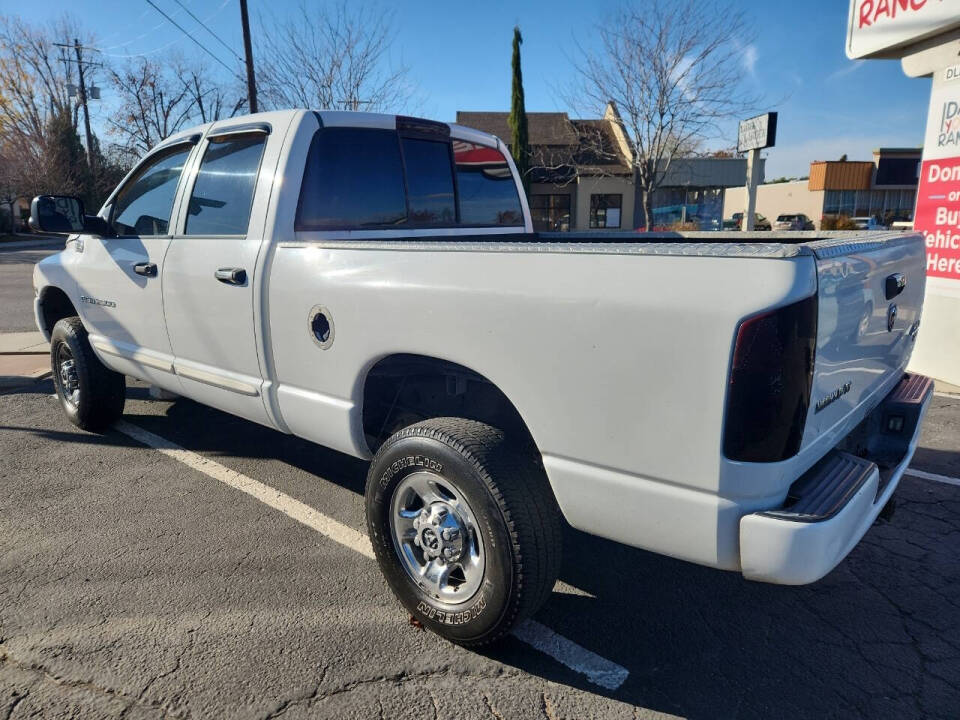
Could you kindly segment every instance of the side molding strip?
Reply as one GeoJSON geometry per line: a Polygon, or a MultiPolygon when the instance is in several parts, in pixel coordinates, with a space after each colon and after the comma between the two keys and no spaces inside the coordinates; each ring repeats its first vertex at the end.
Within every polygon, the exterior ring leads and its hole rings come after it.
{"type": "Polygon", "coordinates": [[[155,356],[142,351],[122,349],[103,340],[90,338],[91,345],[103,353],[129,360],[135,362],[144,366],[170,373],[174,373],[174,366],[171,360],[155,356]]]}
{"type": "Polygon", "coordinates": [[[216,387],[252,397],[259,395],[259,388],[252,384],[226,377],[222,375],[191,367],[177,364],[175,368],[176,373],[182,377],[216,387]]]}

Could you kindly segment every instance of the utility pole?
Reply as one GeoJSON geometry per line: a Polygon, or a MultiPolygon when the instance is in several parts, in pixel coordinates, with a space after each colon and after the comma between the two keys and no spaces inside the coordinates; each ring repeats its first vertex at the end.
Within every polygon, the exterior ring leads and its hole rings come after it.
{"type": "Polygon", "coordinates": [[[84,114],[85,132],[87,144],[87,157],[89,169],[94,170],[94,158],[91,127],[84,73],[84,64],[82,58],[80,41],[74,37],[74,48],[77,60],[79,83],[79,87],[80,99],[83,106],[84,114]]]}
{"type": "MultiPolygon", "coordinates": [[[[83,47],[75,37],[72,45],[68,43],[52,43],[56,46],[63,48],[73,48],[76,56],[76,62],[78,70],[78,90],[79,98],[83,107],[88,167],[93,171],[95,163],[93,149],[93,137],[91,129],[88,102],[88,96],[84,71],[84,66],[98,66],[98,63],[92,63],[83,60],[82,53],[83,47]]],[[[60,59],[67,67],[72,61],[62,53],[60,59]]]]}
{"type": "Polygon", "coordinates": [[[251,114],[258,112],[256,87],[252,53],[252,47],[250,34],[247,4],[247,0],[239,0],[240,7],[245,57],[248,91],[248,101],[251,114]]]}

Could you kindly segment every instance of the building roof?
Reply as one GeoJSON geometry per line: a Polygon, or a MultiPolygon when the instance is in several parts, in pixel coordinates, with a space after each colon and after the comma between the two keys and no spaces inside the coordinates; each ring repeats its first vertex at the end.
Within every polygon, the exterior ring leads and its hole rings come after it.
{"type": "MultiPolygon", "coordinates": [[[[567,114],[562,112],[527,112],[529,142],[532,145],[565,146],[575,146],[578,142],[577,134],[567,114]]],[[[457,111],[456,123],[475,128],[495,135],[508,144],[511,136],[508,120],[509,112],[487,112],[457,111]]]]}
{"type": "MultiPolygon", "coordinates": [[[[566,183],[579,175],[632,175],[630,159],[624,155],[611,119],[571,119],[565,112],[527,112],[529,142],[532,156],[531,181],[536,182],[566,183]]],[[[456,123],[496,135],[509,144],[511,134],[507,112],[485,112],[457,111],[456,123]]]]}

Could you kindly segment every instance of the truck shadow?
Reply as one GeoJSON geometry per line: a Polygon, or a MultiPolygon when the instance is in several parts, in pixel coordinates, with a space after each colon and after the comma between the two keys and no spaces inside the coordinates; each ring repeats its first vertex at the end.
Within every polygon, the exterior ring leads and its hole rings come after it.
{"type": "MultiPolygon", "coordinates": [[[[960,559],[953,549],[960,534],[960,489],[906,478],[897,494],[901,506],[891,522],[875,526],[849,559],[822,581],[807,587],[782,587],[748,582],[739,576],[656,555],[567,529],[561,583],[537,619],[587,649],[623,666],[631,673],[622,687],[609,692],[515,639],[487,652],[490,657],[553,681],[652,710],[696,718],[761,717],[950,717],[960,706],[960,559]]],[[[136,424],[204,453],[274,458],[362,495],[367,463],[182,400],[170,406],[166,416],[139,416],[136,424]]],[[[960,454],[927,450],[944,462],[960,454]]]]}
{"type": "MultiPolygon", "coordinates": [[[[576,672],[514,638],[482,653],[493,659],[554,682],[647,709],[692,718],[812,717],[955,717],[960,704],[960,562],[956,550],[960,532],[960,488],[905,478],[898,492],[899,507],[891,522],[875,526],[845,562],[825,579],[807,587],[781,587],[748,582],[735,575],[636,550],[567,528],[560,583],[537,619],[557,633],[630,671],[625,683],[616,690],[605,690],[576,672]]],[[[146,389],[131,387],[128,421],[211,458],[223,455],[236,470],[240,459],[278,461],[362,495],[367,463],[187,401],[154,405],[158,414],[139,414],[146,389]]],[[[137,445],[117,432],[99,438],[83,433],[32,430],[61,441],[137,445]]],[[[928,450],[944,462],[956,462],[957,453],[928,450]]],[[[398,610],[398,631],[407,620],[398,610]]]]}

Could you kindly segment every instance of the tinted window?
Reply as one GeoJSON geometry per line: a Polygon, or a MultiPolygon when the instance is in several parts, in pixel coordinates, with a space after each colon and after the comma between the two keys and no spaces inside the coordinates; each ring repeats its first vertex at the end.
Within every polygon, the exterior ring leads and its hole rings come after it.
{"type": "Polygon", "coordinates": [[[455,140],[453,146],[460,206],[460,224],[484,226],[489,225],[501,225],[514,226],[523,224],[523,215],[514,179],[506,160],[498,150],[481,145],[455,140]]]}
{"type": "Polygon", "coordinates": [[[621,223],[622,194],[592,194],[590,210],[590,228],[619,228],[621,223]]]}
{"type": "Polygon", "coordinates": [[[917,185],[920,169],[920,158],[881,158],[878,162],[875,181],[875,185],[917,185]]]}
{"type": "Polygon", "coordinates": [[[406,172],[408,200],[411,224],[419,226],[430,225],[450,225],[456,222],[456,214],[454,197],[453,174],[448,143],[410,138],[402,138],[403,154],[406,172]]]}
{"type": "Polygon", "coordinates": [[[185,232],[189,235],[245,235],[248,227],[252,200],[265,140],[263,135],[232,138],[210,142],[203,156],[190,199],[185,232]]]}
{"type": "Polygon", "coordinates": [[[569,231],[571,223],[571,196],[567,194],[548,194],[544,195],[531,195],[530,200],[530,207],[534,231],[569,231]]]}
{"type": "Polygon", "coordinates": [[[302,185],[296,224],[297,230],[345,229],[397,225],[406,221],[406,212],[402,165],[397,134],[389,130],[358,128],[327,128],[318,131],[311,144],[302,185]]]}
{"type": "Polygon", "coordinates": [[[134,235],[147,236],[168,234],[168,226],[178,182],[191,146],[185,146],[148,161],[129,184],[122,189],[114,203],[112,224],[118,235],[134,235]]]}

